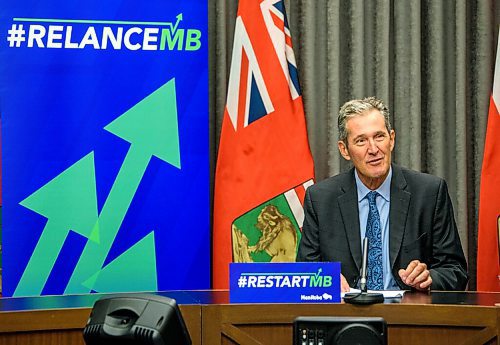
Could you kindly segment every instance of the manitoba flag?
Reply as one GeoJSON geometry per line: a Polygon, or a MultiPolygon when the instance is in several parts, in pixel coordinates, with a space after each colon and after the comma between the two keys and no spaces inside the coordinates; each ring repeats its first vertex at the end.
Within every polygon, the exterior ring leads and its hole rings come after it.
{"type": "Polygon", "coordinates": [[[297,68],[292,48],[292,43],[283,0],[240,0],[236,22],[227,100],[222,125],[215,180],[213,235],[213,288],[228,288],[228,267],[230,262],[294,261],[301,234],[300,230],[304,216],[302,207],[306,188],[313,183],[314,169],[308,142],[302,98],[297,75],[297,68]]]}
{"type": "Polygon", "coordinates": [[[500,291],[500,258],[499,254],[500,242],[500,196],[498,192],[500,185],[500,117],[499,113],[500,101],[500,36],[499,36],[493,86],[493,91],[490,99],[490,103],[485,144],[480,187],[479,216],[478,243],[477,266],[477,291],[500,291]]]}

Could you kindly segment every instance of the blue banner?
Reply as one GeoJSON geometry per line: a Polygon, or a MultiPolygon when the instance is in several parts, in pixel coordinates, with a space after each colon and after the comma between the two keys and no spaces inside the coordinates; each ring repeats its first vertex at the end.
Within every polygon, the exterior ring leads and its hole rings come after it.
{"type": "Polygon", "coordinates": [[[319,262],[301,263],[230,263],[230,303],[311,303],[340,302],[340,262],[331,263],[319,262]]]}
{"type": "Polygon", "coordinates": [[[164,1],[56,1],[5,1],[0,10],[0,107],[3,147],[3,295],[10,296],[104,292],[191,289],[210,288],[208,97],[207,2],[202,0],[164,1]]]}

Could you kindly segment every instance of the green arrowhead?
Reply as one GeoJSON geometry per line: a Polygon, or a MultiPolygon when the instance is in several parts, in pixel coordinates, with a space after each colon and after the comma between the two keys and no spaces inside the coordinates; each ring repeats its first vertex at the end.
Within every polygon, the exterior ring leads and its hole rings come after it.
{"type": "Polygon", "coordinates": [[[21,202],[21,205],[53,221],[56,221],[61,228],[59,229],[65,236],[70,229],[86,237],[89,236],[98,218],[97,208],[96,185],[94,163],[94,153],[91,152],[50,181],[21,202]]]}
{"type": "Polygon", "coordinates": [[[171,80],[149,95],[105,127],[106,130],[142,149],[144,153],[154,155],[180,169],[180,156],[176,102],[175,79],[171,80]]]}
{"type": "Polygon", "coordinates": [[[101,269],[118,232],[151,159],[152,154],[180,169],[180,159],[175,84],[175,79],[171,80],[133,106],[127,111],[105,127],[106,130],[131,143],[130,147],[100,213],[99,218],[81,255],[65,290],[65,294],[87,293],[89,289],[82,284],[101,269]]]}
{"type": "Polygon", "coordinates": [[[157,291],[157,285],[156,261],[154,232],[151,232],[138,242],[106,266],[101,270],[97,272],[82,284],[90,290],[101,292],[119,292],[142,291],[157,291]]]}
{"type": "Polygon", "coordinates": [[[183,14],[181,13],[177,15],[176,18],[178,21],[184,20],[183,19],[183,14]]]}

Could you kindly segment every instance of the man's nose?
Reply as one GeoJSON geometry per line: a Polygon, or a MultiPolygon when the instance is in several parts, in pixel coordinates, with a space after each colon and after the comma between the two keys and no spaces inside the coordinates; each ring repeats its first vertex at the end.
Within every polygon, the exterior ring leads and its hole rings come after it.
{"type": "Polygon", "coordinates": [[[368,140],[368,152],[372,154],[374,154],[378,152],[378,147],[374,139],[373,138],[368,140]]]}

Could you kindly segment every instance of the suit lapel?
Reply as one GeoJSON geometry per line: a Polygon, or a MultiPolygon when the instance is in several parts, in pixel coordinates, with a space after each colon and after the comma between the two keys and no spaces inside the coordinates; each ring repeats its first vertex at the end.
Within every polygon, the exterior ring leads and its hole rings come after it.
{"type": "Polygon", "coordinates": [[[346,180],[341,187],[344,193],[338,197],[338,201],[346,234],[348,241],[351,254],[356,264],[358,270],[359,272],[362,259],[361,252],[360,226],[359,223],[359,212],[358,208],[357,191],[354,175],[354,170],[351,169],[350,173],[346,175],[346,180]]]}
{"type": "Polygon", "coordinates": [[[394,267],[395,261],[401,248],[409,207],[411,197],[411,193],[404,189],[406,189],[407,184],[401,169],[398,165],[392,165],[393,174],[391,184],[391,196],[389,222],[390,236],[389,244],[390,248],[390,257],[391,267],[394,267]]]}

